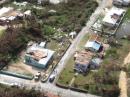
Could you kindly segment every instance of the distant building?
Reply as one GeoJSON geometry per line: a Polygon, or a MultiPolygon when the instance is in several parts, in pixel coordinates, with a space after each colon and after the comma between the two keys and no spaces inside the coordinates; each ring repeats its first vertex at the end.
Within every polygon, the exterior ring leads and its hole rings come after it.
{"type": "Polygon", "coordinates": [[[130,4],[130,0],[113,0],[113,4],[119,6],[129,6],[130,4]]]}
{"type": "Polygon", "coordinates": [[[16,20],[23,20],[21,19],[31,17],[31,12],[32,11],[28,10],[23,13],[18,10],[16,10],[12,7],[2,7],[4,8],[0,8],[0,25],[5,26],[7,26],[7,24],[9,28],[9,24],[12,26],[14,26],[9,22],[16,20]]]}
{"type": "Polygon", "coordinates": [[[86,73],[88,70],[88,68],[90,64],[93,54],[90,52],[84,51],[80,51],[82,52],[76,52],[74,56],[75,63],[74,67],[74,71],[75,70],[78,72],[82,73],[86,73]]]}
{"type": "Polygon", "coordinates": [[[30,65],[43,69],[45,69],[49,64],[52,60],[54,53],[54,51],[40,47],[39,44],[33,44],[33,45],[28,47],[25,55],[25,63],[29,65],[30,65]]]}
{"type": "Polygon", "coordinates": [[[104,17],[102,22],[104,23],[102,24],[108,27],[112,27],[110,28],[116,27],[119,23],[121,18],[125,12],[125,10],[120,8],[113,7],[106,13],[105,17],[104,17]]]}

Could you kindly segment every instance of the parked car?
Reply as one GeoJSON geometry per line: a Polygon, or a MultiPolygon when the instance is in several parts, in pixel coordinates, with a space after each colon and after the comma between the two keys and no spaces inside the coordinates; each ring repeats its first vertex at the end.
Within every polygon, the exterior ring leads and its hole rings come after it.
{"type": "Polygon", "coordinates": [[[34,76],[34,80],[37,81],[39,80],[41,76],[41,72],[36,72],[38,73],[34,76]]]}
{"type": "Polygon", "coordinates": [[[49,82],[51,82],[51,84],[54,80],[56,75],[53,73],[49,78],[49,82]]]}
{"type": "Polygon", "coordinates": [[[10,85],[11,87],[15,87],[18,88],[22,86],[18,83],[11,83],[10,85]]]}

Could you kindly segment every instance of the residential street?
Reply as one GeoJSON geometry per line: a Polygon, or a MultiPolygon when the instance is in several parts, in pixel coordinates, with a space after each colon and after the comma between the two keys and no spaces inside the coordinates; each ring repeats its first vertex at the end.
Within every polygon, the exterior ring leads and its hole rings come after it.
{"type": "MultiPolygon", "coordinates": [[[[29,89],[34,88],[37,90],[45,91],[55,93],[53,94],[58,94],[62,96],[63,97],[99,97],[94,95],[88,94],[86,94],[78,92],[72,91],[68,89],[63,89],[56,86],[54,85],[56,84],[52,84],[48,82],[46,83],[36,82],[22,79],[9,76],[3,75],[1,73],[0,77],[0,81],[1,83],[5,82],[5,84],[7,83],[11,84],[12,83],[17,83],[21,86],[24,86],[29,89]]],[[[62,58],[60,62],[59,63],[56,68],[57,74],[58,75],[59,75],[61,71],[62,71],[65,66],[65,65],[68,60],[76,50],[76,49],[80,42],[83,38],[85,34],[90,32],[90,28],[96,20],[101,12],[103,11],[105,7],[109,5],[111,0],[102,0],[102,2],[100,2],[99,6],[96,10],[92,15],[86,25],[78,35],[66,53],[62,58]]]]}

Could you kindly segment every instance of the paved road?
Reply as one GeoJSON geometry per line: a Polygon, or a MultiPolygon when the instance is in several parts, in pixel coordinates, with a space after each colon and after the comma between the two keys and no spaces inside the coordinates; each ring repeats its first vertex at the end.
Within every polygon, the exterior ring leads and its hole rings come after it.
{"type": "MultiPolygon", "coordinates": [[[[0,75],[0,82],[2,83],[4,82],[6,84],[17,83],[21,86],[22,84],[22,86],[26,86],[28,89],[35,88],[37,90],[45,91],[55,93],[53,94],[58,94],[62,96],[63,97],[99,97],[94,95],[81,93],[69,90],[68,88],[68,90],[64,89],[62,89],[58,87],[53,84],[47,83],[49,82],[45,83],[40,83],[42,82],[34,83],[36,82],[26,80],[13,77],[4,75],[0,75]]],[[[99,7],[96,10],[92,15],[86,25],[78,35],[75,40],[74,40],[72,44],[68,50],[59,63],[56,69],[57,70],[57,74],[59,75],[61,71],[62,71],[65,66],[65,62],[67,62],[67,61],[72,55],[75,51],[77,47],[77,46],[83,38],[85,34],[89,32],[90,30],[91,25],[93,25],[93,24],[96,20],[100,13],[101,13],[105,6],[107,6],[109,0],[102,0],[100,4],[99,3],[99,7]]]]}

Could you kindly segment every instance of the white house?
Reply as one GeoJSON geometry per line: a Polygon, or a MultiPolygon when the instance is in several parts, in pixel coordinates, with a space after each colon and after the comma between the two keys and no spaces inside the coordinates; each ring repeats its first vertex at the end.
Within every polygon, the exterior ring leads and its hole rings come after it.
{"type": "Polygon", "coordinates": [[[106,13],[105,17],[104,17],[102,22],[104,23],[102,24],[108,27],[113,27],[117,26],[121,18],[125,12],[126,10],[119,8],[113,7],[106,13]]]}
{"type": "Polygon", "coordinates": [[[119,6],[126,6],[130,5],[130,0],[113,0],[113,4],[119,6]]]}
{"type": "Polygon", "coordinates": [[[40,47],[39,44],[34,44],[30,46],[29,46],[26,52],[25,57],[25,63],[29,65],[34,66],[39,68],[44,69],[48,66],[52,59],[54,54],[54,51],[40,47]]]}

